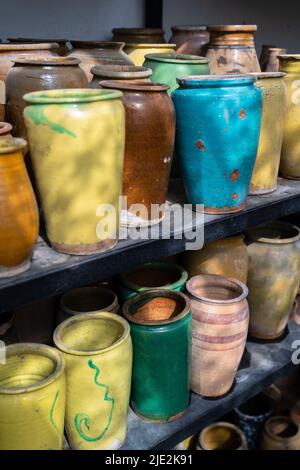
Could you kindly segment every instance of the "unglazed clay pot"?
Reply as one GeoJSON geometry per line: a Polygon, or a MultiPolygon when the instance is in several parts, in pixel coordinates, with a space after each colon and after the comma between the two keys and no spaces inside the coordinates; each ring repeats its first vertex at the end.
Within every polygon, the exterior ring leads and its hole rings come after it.
{"type": "Polygon", "coordinates": [[[185,411],[189,402],[189,389],[191,334],[191,315],[190,302],[186,296],[181,293],[162,289],[153,289],[139,294],[128,300],[123,307],[123,314],[130,324],[134,352],[133,361],[133,374],[131,396],[131,406],[138,415],[146,419],[157,422],[165,422],[172,421],[180,417],[185,411]]]}
{"type": "Polygon", "coordinates": [[[39,43],[57,43],[59,46],[57,50],[57,53],[62,56],[66,55],[69,51],[69,49],[67,45],[68,39],[54,38],[49,39],[34,38],[19,37],[17,38],[8,38],[7,40],[11,43],[26,43],[26,44],[30,43],[34,44],[39,43]]]}
{"type": "Polygon", "coordinates": [[[163,84],[140,82],[131,83],[122,81],[102,81],[100,87],[117,89],[123,92],[122,100],[125,108],[126,116],[126,137],[123,182],[123,196],[127,197],[127,207],[123,207],[121,218],[121,224],[131,226],[145,226],[159,223],[165,217],[165,208],[169,178],[174,148],[175,132],[175,112],[172,100],[167,94],[168,86],[163,84]]]}
{"type": "Polygon", "coordinates": [[[278,72],[279,70],[279,61],[278,56],[281,55],[286,54],[287,50],[283,48],[269,48],[268,59],[265,67],[265,71],[268,72],[278,72]]]}
{"type": "Polygon", "coordinates": [[[68,89],[28,93],[24,98],[28,105],[25,109],[24,113],[34,170],[44,212],[48,239],[54,248],[65,253],[83,255],[105,251],[113,247],[117,242],[119,199],[122,189],[122,182],[125,136],[125,117],[124,108],[120,99],[121,93],[115,90],[68,89]],[[110,210],[106,211],[109,203],[110,210]]]}
{"type": "Polygon", "coordinates": [[[0,138],[6,138],[11,135],[12,127],[13,126],[9,123],[5,122],[0,122],[0,138]]]}
{"type": "Polygon", "coordinates": [[[249,263],[248,277],[250,317],[249,332],[253,337],[266,340],[280,337],[284,332],[298,289],[300,281],[300,247],[297,243],[300,237],[300,232],[297,227],[283,222],[271,222],[247,232],[249,263]]]}
{"type": "Polygon", "coordinates": [[[65,364],[60,352],[53,348],[41,344],[27,343],[20,343],[6,347],[6,363],[0,365],[0,450],[62,450],[65,408],[66,388],[64,368],[65,364]]]}
{"type": "Polygon", "coordinates": [[[248,265],[248,254],[243,235],[240,235],[232,237],[213,241],[206,244],[201,250],[185,251],[182,255],[182,263],[185,267],[190,277],[200,274],[216,274],[231,277],[239,280],[244,283],[247,283],[248,265]]]}
{"type": "Polygon", "coordinates": [[[134,65],[129,65],[104,64],[93,67],[91,70],[93,77],[92,82],[91,80],[90,85],[93,88],[100,88],[100,81],[109,80],[119,80],[132,82],[133,81],[144,81],[149,82],[149,78],[152,74],[152,69],[143,67],[138,67],[134,65]]]}
{"type": "Polygon", "coordinates": [[[281,72],[262,72],[253,75],[257,78],[255,85],[261,89],[263,94],[263,109],[259,145],[257,155],[251,180],[249,194],[256,195],[271,193],[277,189],[277,179],[279,168],[283,136],[285,114],[286,94],[286,87],[283,79],[285,75],[281,72]]]}
{"type": "Polygon", "coordinates": [[[254,42],[254,33],[257,29],[257,25],[215,25],[206,27],[210,35],[210,41],[206,55],[210,61],[210,69],[212,74],[224,74],[260,72],[260,67],[256,53],[254,42]]]}
{"type": "Polygon", "coordinates": [[[88,81],[85,74],[79,66],[80,61],[75,58],[52,57],[43,59],[36,58],[28,59],[16,59],[14,65],[9,72],[6,81],[6,119],[13,124],[13,134],[16,136],[26,137],[26,130],[23,116],[23,112],[26,104],[22,97],[27,93],[35,91],[56,89],[77,88],[88,88],[88,81]]]}
{"type": "Polygon", "coordinates": [[[248,292],[246,285],[237,280],[223,276],[206,274],[193,277],[186,283],[186,288],[191,301],[193,320],[192,343],[192,365],[191,388],[195,393],[208,397],[218,397],[227,393],[231,388],[245,348],[248,329],[249,315],[248,305],[246,299],[248,292]]]}
{"type": "Polygon", "coordinates": [[[178,79],[180,86],[172,95],[176,111],[176,148],[188,199],[191,204],[204,204],[204,213],[215,214],[222,214],[240,211],[244,208],[257,152],[260,132],[262,108],[262,91],[254,85],[255,78],[247,75],[224,75],[212,76],[192,76],[178,79]]]}
{"type": "Polygon", "coordinates": [[[132,346],[129,326],[126,320],[119,315],[105,312],[98,312],[73,316],[59,325],[54,332],[54,342],[57,348],[62,351],[66,365],[67,392],[66,407],[66,433],[72,449],[79,450],[111,450],[120,448],[125,440],[131,380],[132,360],[132,346]]]}
{"type": "Polygon", "coordinates": [[[165,31],[159,28],[115,28],[112,30],[113,36],[113,41],[121,41],[127,43],[164,43],[165,41],[164,35],[165,31]]]}
{"type": "Polygon", "coordinates": [[[205,55],[208,46],[209,40],[209,34],[205,25],[201,25],[196,26],[171,26],[172,34],[169,43],[175,43],[177,53],[182,54],[205,55]]]}
{"type": "Polygon", "coordinates": [[[300,450],[300,428],[290,417],[286,416],[273,416],[266,421],[263,432],[261,443],[261,450],[300,450]]]}
{"type": "Polygon", "coordinates": [[[129,57],[136,66],[142,66],[145,60],[145,56],[149,54],[160,53],[175,53],[176,44],[155,43],[151,44],[145,43],[126,43],[125,50],[129,57]]]}
{"type": "Polygon", "coordinates": [[[196,446],[196,450],[214,450],[212,451],[221,450],[247,450],[247,442],[244,433],[236,426],[230,423],[226,422],[218,422],[204,428],[201,432],[199,436],[198,442],[196,446]]]}
{"type": "Polygon", "coordinates": [[[265,70],[269,55],[269,50],[270,48],[274,48],[277,46],[273,45],[269,45],[263,44],[265,45],[262,45],[261,53],[259,58],[259,62],[261,69],[261,71],[265,71],[265,70]]]}
{"type": "Polygon", "coordinates": [[[0,141],[0,216],[1,223],[0,234],[0,278],[14,276],[23,272],[29,269],[32,253],[38,236],[39,224],[37,205],[33,191],[25,166],[23,154],[28,144],[22,139],[14,139],[11,137],[2,137],[0,141]]]}

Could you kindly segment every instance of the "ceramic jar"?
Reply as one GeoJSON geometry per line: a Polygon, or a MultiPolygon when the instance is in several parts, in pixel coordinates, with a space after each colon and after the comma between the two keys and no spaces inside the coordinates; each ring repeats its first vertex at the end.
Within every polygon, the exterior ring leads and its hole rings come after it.
{"type": "Polygon", "coordinates": [[[12,127],[13,126],[9,123],[5,122],[0,122],[0,138],[6,138],[11,135],[12,127]]]}
{"type": "Polygon", "coordinates": [[[248,254],[243,235],[236,236],[210,242],[205,245],[201,250],[193,251],[185,251],[182,255],[182,263],[185,267],[190,277],[200,274],[216,274],[231,277],[239,280],[244,283],[247,283],[248,265],[248,254]]]}
{"type": "Polygon", "coordinates": [[[151,69],[153,73],[152,72],[151,81],[165,83],[170,87],[168,93],[171,95],[174,90],[178,88],[177,78],[193,75],[209,75],[209,68],[208,59],[198,56],[183,54],[176,54],[172,53],[168,54],[150,54],[145,56],[144,66],[151,69]]]}
{"type": "Polygon", "coordinates": [[[59,47],[58,46],[57,53],[61,56],[62,56],[66,55],[69,51],[69,49],[67,45],[68,39],[55,38],[53,39],[46,38],[48,39],[19,37],[17,38],[8,38],[7,40],[11,43],[26,43],[26,44],[30,43],[34,44],[39,43],[57,43],[59,47]]]}
{"type": "Polygon", "coordinates": [[[261,443],[261,450],[300,450],[300,429],[297,424],[293,422],[291,418],[287,416],[273,416],[266,421],[263,432],[261,443]]]}
{"type": "Polygon", "coordinates": [[[278,56],[281,55],[286,54],[287,50],[283,48],[269,48],[268,55],[267,64],[266,62],[265,71],[268,72],[278,72],[279,70],[279,61],[278,56]]]}
{"type": "Polygon", "coordinates": [[[174,53],[176,48],[176,44],[155,43],[151,44],[147,43],[126,43],[125,51],[128,55],[131,61],[137,66],[142,66],[145,60],[145,56],[149,54],[162,53],[174,53]]]}
{"type": "Polygon", "coordinates": [[[126,320],[120,316],[113,313],[99,312],[73,316],[59,325],[54,332],[54,342],[57,348],[62,351],[66,366],[67,393],[66,406],[66,433],[72,449],[79,450],[114,450],[120,448],[125,440],[131,380],[132,360],[132,346],[129,326],[126,320]]]}
{"type": "Polygon", "coordinates": [[[266,340],[280,337],[284,332],[300,283],[300,247],[298,241],[300,237],[300,232],[297,227],[283,222],[271,222],[247,232],[249,261],[248,280],[249,293],[250,321],[249,332],[253,337],[266,340]]]}
{"type": "Polygon", "coordinates": [[[125,115],[120,92],[115,90],[68,89],[28,93],[24,98],[28,104],[24,112],[25,122],[29,140],[31,156],[45,218],[48,239],[55,249],[64,253],[82,255],[105,251],[113,247],[117,242],[119,200],[122,190],[123,161],[125,137],[125,115]]]}
{"type": "Polygon", "coordinates": [[[23,272],[29,269],[33,250],[38,237],[39,226],[38,211],[34,194],[25,166],[23,154],[27,146],[26,142],[22,139],[14,139],[11,137],[4,137],[0,139],[0,185],[1,189],[0,198],[0,218],[1,222],[0,235],[0,278],[14,276],[23,272]]]}
{"type": "Polygon", "coordinates": [[[217,422],[206,427],[202,430],[199,436],[198,442],[196,446],[196,450],[210,450],[214,451],[219,450],[247,450],[247,444],[245,436],[241,430],[236,426],[228,422],[217,422]]]}
{"type": "Polygon", "coordinates": [[[260,132],[262,108],[262,91],[254,85],[255,78],[248,76],[222,75],[220,76],[204,76],[186,77],[178,80],[180,86],[172,95],[176,111],[176,149],[189,202],[193,204],[204,204],[204,213],[215,214],[222,214],[240,211],[244,208],[257,152],[260,132]]]}
{"type": "Polygon", "coordinates": [[[55,349],[45,345],[30,343],[20,343],[6,346],[6,363],[0,365],[0,450],[61,450],[63,440],[66,390],[64,367],[64,361],[60,353],[55,349]]]}
{"type": "Polygon", "coordinates": [[[209,40],[209,34],[205,25],[201,25],[196,26],[171,26],[172,34],[169,43],[175,43],[177,53],[182,54],[205,55],[208,46],[209,40]]]}
{"type": "Polygon", "coordinates": [[[132,82],[133,81],[140,81],[140,80],[148,82],[149,78],[152,74],[152,69],[143,67],[139,67],[132,65],[123,65],[109,64],[107,65],[103,64],[94,67],[90,70],[93,76],[92,82],[91,80],[90,85],[93,88],[100,88],[100,81],[109,80],[119,80],[132,82]]]}
{"type": "Polygon", "coordinates": [[[79,67],[79,60],[74,58],[53,57],[42,59],[38,58],[24,59],[16,59],[14,65],[9,72],[6,81],[6,119],[13,124],[13,134],[17,136],[26,137],[26,130],[23,115],[25,104],[23,97],[26,93],[37,91],[56,89],[77,88],[88,88],[88,82],[83,70],[79,67]]]}
{"type": "Polygon", "coordinates": [[[167,92],[168,86],[163,84],[139,82],[132,83],[121,81],[102,81],[101,88],[117,89],[123,92],[122,100],[125,108],[126,118],[126,137],[123,182],[123,194],[127,199],[122,209],[121,221],[122,225],[133,226],[146,226],[158,223],[164,219],[168,184],[174,148],[175,132],[175,113],[173,103],[167,92]]]}
{"type": "Polygon", "coordinates": [[[261,130],[258,150],[250,185],[250,194],[257,195],[271,193],[277,189],[277,179],[279,168],[283,136],[285,113],[286,87],[283,79],[285,75],[281,72],[262,72],[255,74],[257,80],[254,84],[261,89],[263,94],[263,108],[261,130]]]}
{"type": "Polygon", "coordinates": [[[215,25],[206,27],[210,35],[210,41],[206,55],[210,61],[210,69],[212,74],[240,74],[252,72],[260,72],[260,67],[256,53],[254,42],[254,34],[257,29],[257,25],[215,25]]]}
{"type": "Polygon", "coordinates": [[[271,48],[275,48],[276,47],[275,45],[263,44],[262,47],[260,55],[259,60],[260,67],[262,72],[265,71],[267,62],[268,62],[269,53],[269,49],[271,48]]]}
{"type": "Polygon", "coordinates": [[[115,28],[112,30],[113,36],[113,41],[121,41],[127,43],[164,43],[165,41],[164,35],[165,31],[159,28],[115,28]]]}
{"type": "Polygon", "coordinates": [[[249,312],[246,298],[248,293],[246,285],[237,280],[223,276],[206,274],[193,277],[187,282],[186,287],[191,303],[193,319],[192,342],[192,365],[191,386],[192,392],[208,397],[218,397],[227,393],[231,388],[244,351],[248,332],[249,312]]]}
{"type": "Polygon", "coordinates": [[[133,361],[133,372],[131,396],[131,406],[138,415],[148,420],[156,422],[168,422],[179,418],[185,411],[189,403],[190,352],[191,342],[191,316],[190,303],[186,296],[178,292],[161,289],[153,289],[139,294],[128,300],[123,307],[123,314],[130,324],[134,352],[133,361]]]}

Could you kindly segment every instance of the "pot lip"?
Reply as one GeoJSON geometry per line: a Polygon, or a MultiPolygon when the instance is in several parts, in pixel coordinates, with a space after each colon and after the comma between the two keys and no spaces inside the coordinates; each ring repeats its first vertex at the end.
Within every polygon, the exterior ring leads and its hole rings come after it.
{"type": "Polygon", "coordinates": [[[105,80],[100,82],[100,86],[104,88],[119,89],[117,90],[131,91],[136,92],[134,91],[153,92],[166,92],[170,87],[163,83],[136,81],[134,83],[130,82],[127,82],[123,80],[105,80]]]}
{"type": "Polygon", "coordinates": [[[207,31],[207,25],[173,25],[175,26],[171,26],[171,31],[192,31],[190,32],[196,31],[194,32],[203,31],[207,31]]]}
{"type": "Polygon", "coordinates": [[[25,94],[22,98],[27,102],[33,104],[51,104],[74,103],[80,103],[102,101],[110,99],[119,99],[122,95],[121,91],[115,90],[106,90],[86,88],[78,88],[76,89],[62,89],[50,90],[38,91],[25,94]]]}
{"type": "Polygon", "coordinates": [[[50,50],[57,49],[59,48],[59,44],[54,42],[54,43],[48,42],[50,43],[18,43],[0,44],[0,52],[3,51],[10,51],[10,50],[14,51],[31,50],[50,50]]]}
{"type": "Polygon", "coordinates": [[[275,415],[277,416],[272,416],[268,418],[265,424],[265,432],[275,440],[280,441],[284,441],[298,439],[298,438],[300,434],[300,429],[298,425],[293,420],[290,416],[280,415],[275,415]],[[275,434],[271,432],[270,426],[273,421],[279,421],[294,425],[298,430],[295,434],[295,435],[290,437],[278,436],[275,434]]]}
{"type": "Polygon", "coordinates": [[[186,270],[182,266],[175,263],[161,262],[151,262],[141,265],[137,266],[126,272],[120,274],[120,280],[125,286],[138,293],[143,292],[148,290],[159,289],[165,289],[169,290],[173,286],[184,284],[188,279],[188,274],[186,270]],[[127,275],[135,271],[145,267],[148,268],[159,269],[172,270],[176,271],[180,276],[175,282],[161,286],[157,286],[154,288],[148,286],[144,286],[136,284],[127,279],[127,275]]]}
{"type": "Polygon", "coordinates": [[[225,75],[193,75],[181,77],[176,79],[177,83],[181,86],[190,86],[193,88],[203,88],[211,86],[215,86],[219,81],[222,86],[241,85],[253,84],[257,80],[256,77],[249,74],[229,74],[225,75]]]}
{"type": "Polygon", "coordinates": [[[183,64],[206,64],[210,63],[208,58],[196,55],[189,54],[167,53],[155,53],[153,54],[147,54],[145,55],[145,59],[152,60],[158,62],[168,63],[183,64]]]}
{"type": "Polygon", "coordinates": [[[253,25],[247,24],[249,25],[236,24],[238,25],[222,25],[218,24],[220,25],[208,25],[207,28],[208,31],[216,32],[220,31],[221,32],[253,32],[257,31],[257,25],[251,24],[253,25]]]}
{"type": "Polygon", "coordinates": [[[269,46],[269,51],[287,51],[287,50],[286,48],[282,48],[274,46],[269,46]]]}
{"type": "Polygon", "coordinates": [[[81,61],[78,58],[74,57],[63,57],[57,56],[59,57],[40,58],[36,57],[26,58],[18,57],[13,60],[14,64],[20,64],[25,65],[27,64],[32,65],[55,66],[70,66],[79,65],[81,61]]]}
{"type": "Polygon", "coordinates": [[[3,121],[1,122],[0,120],[0,135],[1,135],[11,132],[11,131],[13,127],[10,123],[3,121]]]}
{"type": "Polygon", "coordinates": [[[127,35],[146,34],[152,35],[159,34],[165,34],[165,30],[161,28],[146,28],[132,27],[134,28],[126,27],[122,27],[118,28],[114,28],[112,29],[112,33],[126,33],[127,35]]]}
{"type": "Polygon", "coordinates": [[[170,49],[174,50],[177,46],[173,43],[131,43],[127,42],[126,45],[126,47],[131,47],[136,49],[140,48],[153,49],[159,49],[161,48],[170,49]]]}
{"type": "Polygon", "coordinates": [[[133,296],[128,299],[124,304],[122,308],[122,312],[125,318],[129,321],[133,323],[138,324],[142,326],[161,326],[173,323],[179,321],[187,315],[188,315],[191,310],[191,306],[189,298],[181,292],[176,291],[168,289],[156,288],[158,289],[148,289],[133,296]],[[151,296],[154,298],[160,297],[164,297],[176,299],[181,299],[185,301],[185,306],[183,310],[176,316],[172,318],[165,320],[152,320],[136,319],[135,316],[129,313],[130,307],[138,301],[151,296]]]}
{"type": "Polygon", "coordinates": [[[280,60],[292,60],[290,59],[297,61],[299,61],[300,59],[300,54],[279,54],[278,57],[280,60]]]}
{"type": "Polygon", "coordinates": [[[46,378],[35,384],[27,386],[13,387],[0,387],[0,394],[5,394],[9,395],[27,393],[35,391],[43,388],[49,385],[59,378],[63,374],[65,366],[64,358],[60,352],[56,348],[42,344],[36,343],[15,343],[6,347],[6,355],[7,357],[18,354],[30,354],[30,353],[44,356],[49,358],[53,360],[56,364],[56,366],[51,374],[46,378]]]}
{"type": "Polygon", "coordinates": [[[68,39],[62,38],[40,38],[20,37],[9,37],[8,36],[7,41],[14,44],[19,43],[56,43],[60,44],[64,43],[64,44],[68,42],[68,39]]]}
{"type": "MultiPolygon", "coordinates": [[[[78,315],[87,312],[82,312],[78,313],[77,311],[72,309],[65,305],[65,301],[74,294],[82,292],[87,294],[92,291],[101,293],[105,292],[110,294],[113,299],[112,303],[105,308],[112,308],[118,305],[118,300],[116,295],[113,290],[107,287],[103,286],[91,286],[89,287],[83,287],[77,288],[70,290],[62,295],[60,299],[59,305],[61,310],[70,315],[78,315]]],[[[91,310],[87,313],[96,313],[103,310],[91,310]]]]}
{"type": "Polygon", "coordinates": [[[85,356],[98,355],[106,353],[116,348],[130,336],[130,327],[127,321],[121,316],[117,314],[110,312],[101,311],[96,313],[85,313],[70,317],[57,326],[54,332],[53,336],[53,340],[56,347],[61,351],[65,353],[74,355],[79,356],[85,356]],[[61,338],[61,334],[64,329],[71,326],[73,324],[89,320],[98,320],[100,319],[107,320],[111,320],[117,323],[122,326],[124,330],[121,336],[108,347],[100,348],[93,350],[81,350],[70,347],[65,344],[61,338]]]}
{"type": "Polygon", "coordinates": [[[231,423],[223,421],[218,421],[216,422],[211,424],[207,426],[200,432],[198,440],[200,445],[202,449],[206,449],[206,447],[204,443],[204,434],[214,428],[220,427],[224,427],[233,431],[237,433],[239,436],[241,440],[241,446],[245,446],[246,444],[246,440],[244,435],[242,431],[235,425],[231,423]]]}
{"type": "Polygon", "coordinates": [[[98,76],[116,77],[117,78],[120,76],[128,78],[133,77],[143,78],[148,77],[152,75],[152,69],[141,66],[129,65],[124,65],[112,64],[110,65],[97,65],[91,68],[91,72],[93,75],[98,76]]]}
{"type": "Polygon", "coordinates": [[[286,222],[278,221],[270,222],[261,225],[255,228],[246,231],[246,237],[252,241],[263,243],[274,244],[280,244],[278,245],[285,244],[294,243],[300,239],[300,229],[296,226],[292,224],[286,222]],[[294,229],[298,234],[294,236],[282,239],[274,238],[270,238],[259,235],[265,230],[272,229],[272,227],[275,229],[285,228],[294,229]]]}
{"type": "Polygon", "coordinates": [[[196,300],[200,300],[200,301],[208,304],[221,305],[228,305],[233,303],[237,303],[245,299],[248,295],[249,291],[247,286],[242,282],[236,279],[229,277],[220,275],[208,274],[202,274],[191,277],[186,284],[186,289],[189,294],[196,300]],[[193,288],[193,283],[200,278],[209,280],[222,281],[226,281],[226,283],[230,282],[232,284],[240,288],[242,292],[240,295],[232,299],[225,300],[221,300],[213,299],[206,297],[200,295],[195,292],[193,288]]]}
{"type": "Polygon", "coordinates": [[[100,48],[104,48],[121,49],[125,46],[125,42],[113,41],[91,40],[83,41],[85,40],[70,40],[70,42],[73,48],[76,49],[100,48]]]}
{"type": "Polygon", "coordinates": [[[23,150],[27,148],[27,141],[22,138],[16,138],[9,136],[7,137],[2,137],[0,140],[0,155],[4,154],[8,154],[23,150]]]}
{"type": "Polygon", "coordinates": [[[283,72],[250,72],[249,74],[254,76],[258,79],[278,78],[283,78],[287,74],[283,72]]]}

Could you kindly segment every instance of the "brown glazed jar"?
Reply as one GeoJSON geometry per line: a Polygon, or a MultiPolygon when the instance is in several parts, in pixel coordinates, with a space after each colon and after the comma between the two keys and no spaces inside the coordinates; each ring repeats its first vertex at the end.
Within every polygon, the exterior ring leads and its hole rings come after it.
{"type": "Polygon", "coordinates": [[[92,68],[91,71],[93,78],[90,84],[91,88],[100,88],[99,82],[106,80],[119,80],[132,82],[133,81],[140,81],[140,80],[149,82],[152,74],[152,69],[140,66],[130,65],[102,64],[92,68]]]}
{"type": "Polygon", "coordinates": [[[206,55],[210,61],[210,66],[211,74],[232,74],[237,73],[239,74],[251,72],[261,72],[254,44],[254,33],[257,29],[257,25],[215,25],[206,27],[210,35],[210,41],[206,55]]]}
{"type": "Polygon", "coordinates": [[[113,36],[112,41],[121,41],[127,43],[162,43],[166,42],[164,37],[165,31],[159,28],[115,28],[112,30],[113,36]]]}
{"type": "Polygon", "coordinates": [[[101,87],[117,89],[123,92],[122,100],[125,107],[126,117],[126,136],[123,181],[123,196],[127,196],[127,209],[123,207],[121,219],[121,224],[129,226],[146,226],[158,223],[164,218],[166,198],[174,147],[175,133],[175,112],[172,100],[167,94],[168,86],[160,83],[137,82],[133,83],[121,81],[104,81],[100,83],[101,87]],[[153,204],[160,205],[159,210],[150,210],[153,204]],[[143,204],[143,207],[137,206],[130,211],[130,206],[143,204]]]}
{"type": "Polygon", "coordinates": [[[61,56],[62,56],[66,55],[69,51],[69,49],[67,45],[68,39],[47,38],[40,39],[42,38],[34,38],[18,37],[16,38],[7,38],[7,40],[11,43],[15,44],[22,43],[34,44],[39,43],[51,43],[53,42],[58,44],[59,46],[57,50],[57,53],[61,56]]]}
{"type": "Polygon", "coordinates": [[[204,56],[206,53],[209,42],[209,32],[207,31],[207,27],[203,25],[197,26],[171,26],[172,34],[169,43],[175,43],[177,47],[175,52],[182,54],[188,54],[204,56]]]}
{"type": "Polygon", "coordinates": [[[88,81],[85,74],[79,66],[80,61],[75,58],[52,57],[43,59],[38,58],[26,59],[17,59],[14,65],[9,71],[6,82],[6,119],[13,124],[13,135],[26,138],[26,131],[23,116],[23,111],[25,107],[25,102],[22,97],[27,93],[34,91],[57,89],[76,88],[88,88],[88,81]]]}

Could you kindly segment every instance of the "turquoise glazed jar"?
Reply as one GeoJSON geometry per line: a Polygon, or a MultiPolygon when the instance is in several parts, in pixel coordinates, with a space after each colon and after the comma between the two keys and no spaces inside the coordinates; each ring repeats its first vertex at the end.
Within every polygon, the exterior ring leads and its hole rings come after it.
{"type": "Polygon", "coordinates": [[[168,53],[149,54],[145,56],[144,66],[151,69],[152,71],[151,81],[168,84],[170,88],[168,91],[169,95],[179,86],[175,79],[191,75],[207,75],[210,73],[209,68],[209,59],[195,55],[168,53]]]}
{"type": "Polygon", "coordinates": [[[172,95],[176,110],[177,121],[176,148],[180,163],[183,178],[189,202],[193,204],[204,204],[204,213],[213,214],[221,214],[241,211],[244,207],[257,153],[260,133],[262,108],[262,93],[260,89],[254,86],[255,77],[244,75],[214,75],[212,76],[190,76],[177,80],[180,86],[172,95]]]}

